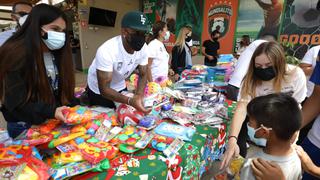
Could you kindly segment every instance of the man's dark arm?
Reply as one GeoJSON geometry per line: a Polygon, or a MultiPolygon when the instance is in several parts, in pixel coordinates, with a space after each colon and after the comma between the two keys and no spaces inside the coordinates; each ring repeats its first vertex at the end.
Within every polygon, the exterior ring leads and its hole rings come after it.
{"type": "Polygon", "coordinates": [[[147,65],[139,65],[139,80],[137,89],[135,94],[141,96],[145,95],[144,94],[144,90],[147,83],[147,65]]]}

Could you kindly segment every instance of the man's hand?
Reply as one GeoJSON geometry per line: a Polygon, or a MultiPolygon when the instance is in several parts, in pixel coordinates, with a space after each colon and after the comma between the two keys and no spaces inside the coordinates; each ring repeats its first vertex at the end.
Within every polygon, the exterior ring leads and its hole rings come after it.
{"type": "Polygon", "coordinates": [[[207,57],[211,62],[214,58],[214,57],[210,55],[208,55],[207,57]]]}
{"type": "Polygon", "coordinates": [[[279,165],[274,163],[269,162],[259,158],[257,159],[252,160],[251,166],[254,175],[257,180],[270,180],[272,179],[285,180],[284,174],[283,173],[279,165]]]}
{"type": "Polygon", "coordinates": [[[132,99],[130,99],[129,105],[130,105],[136,109],[137,110],[146,114],[150,113],[151,111],[151,109],[146,109],[143,104],[143,97],[139,95],[135,95],[132,99]]]}

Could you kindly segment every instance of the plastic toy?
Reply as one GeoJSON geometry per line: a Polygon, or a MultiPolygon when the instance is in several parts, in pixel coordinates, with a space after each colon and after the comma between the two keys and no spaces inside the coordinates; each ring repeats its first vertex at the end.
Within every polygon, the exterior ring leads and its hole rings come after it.
{"type": "Polygon", "coordinates": [[[53,139],[53,135],[51,134],[44,134],[42,135],[41,135],[31,138],[23,140],[24,145],[25,144],[29,144],[31,146],[36,146],[42,144],[44,144],[51,141],[53,139]]]}
{"type": "Polygon", "coordinates": [[[161,86],[155,82],[150,82],[146,85],[145,89],[144,94],[145,92],[145,96],[148,96],[158,92],[161,90],[161,86]]]}
{"type": "Polygon", "coordinates": [[[135,89],[138,85],[139,76],[136,74],[132,74],[129,79],[129,81],[130,85],[134,87],[135,89]]]}
{"type": "Polygon", "coordinates": [[[155,133],[160,135],[167,136],[175,138],[179,138],[186,141],[191,141],[194,134],[196,130],[188,127],[183,127],[185,126],[171,124],[164,122],[163,121],[160,125],[155,128],[155,133]]]}
{"type": "Polygon", "coordinates": [[[172,158],[181,148],[181,147],[186,143],[178,138],[177,138],[163,151],[164,155],[165,155],[170,158],[172,158]]]}
{"type": "Polygon", "coordinates": [[[31,155],[32,153],[32,149],[30,146],[22,145],[22,143],[21,142],[17,142],[19,143],[15,144],[5,147],[0,148],[0,167],[9,166],[15,166],[21,164],[27,160],[31,155]]]}
{"type": "Polygon", "coordinates": [[[162,87],[165,87],[172,86],[173,83],[172,82],[169,78],[168,80],[168,77],[160,76],[158,77],[153,81],[157,83],[162,87]]]}
{"type": "Polygon", "coordinates": [[[62,165],[74,162],[79,162],[84,160],[81,153],[77,152],[70,152],[68,153],[57,153],[53,155],[54,162],[57,164],[62,165]]]}
{"type": "Polygon", "coordinates": [[[81,106],[74,106],[76,107],[67,108],[63,110],[63,113],[66,118],[66,123],[69,124],[78,124],[85,123],[93,119],[95,115],[94,114],[93,112],[85,107],[81,106]]]}
{"type": "Polygon", "coordinates": [[[150,115],[146,116],[141,119],[140,120],[138,126],[139,128],[143,128],[144,129],[149,130],[155,127],[156,126],[156,122],[160,119],[156,116],[155,116],[150,115]]]}
{"type": "Polygon", "coordinates": [[[162,135],[155,134],[149,146],[150,147],[151,147],[157,150],[158,151],[162,152],[165,149],[174,141],[174,138],[169,137],[165,136],[160,136],[162,135]]]}
{"type": "Polygon", "coordinates": [[[121,133],[116,136],[112,142],[120,144],[119,148],[121,152],[130,153],[137,151],[138,149],[134,147],[134,146],[141,138],[147,134],[147,131],[143,129],[132,127],[134,126],[126,126],[121,133]],[[127,146],[124,146],[125,145],[127,146]]]}
{"type": "Polygon", "coordinates": [[[119,124],[126,125],[131,125],[136,126],[139,122],[139,121],[144,115],[143,113],[138,111],[134,108],[125,104],[121,104],[117,109],[118,118],[119,124]]]}
{"type": "Polygon", "coordinates": [[[84,132],[76,132],[78,133],[66,134],[65,134],[61,136],[57,139],[53,139],[48,145],[49,148],[53,148],[59,145],[69,141],[85,134],[84,132]]]}

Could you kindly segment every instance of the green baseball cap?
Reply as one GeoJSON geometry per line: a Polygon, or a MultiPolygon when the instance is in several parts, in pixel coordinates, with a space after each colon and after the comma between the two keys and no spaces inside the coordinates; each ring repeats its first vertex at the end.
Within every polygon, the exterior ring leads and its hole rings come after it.
{"type": "Polygon", "coordinates": [[[142,12],[138,11],[132,11],[127,13],[126,13],[122,19],[121,26],[123,28],[130,28],[135,30],[144,31],[148,31],[148,25],[147,18],[142,12]]]}

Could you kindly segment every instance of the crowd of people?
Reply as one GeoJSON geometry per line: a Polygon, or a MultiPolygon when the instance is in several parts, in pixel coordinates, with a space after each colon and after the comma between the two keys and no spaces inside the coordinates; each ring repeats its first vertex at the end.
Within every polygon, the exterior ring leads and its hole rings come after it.
{"type": "MultiPolygon", "coordinates": [[[[227,98],[239,102],[232,120],[229,135],[227,148],[221,163],[221,169],[227,168],[231,159],[239,155],[246,157],[248,141],[264,149],[246,162],[241,173],[242,179],[301,179],[311,179],[320,178],[320,97],[320,46],[313,47],[306,54],[299,67],[287,64],[284,50],[272,34],[265,33],[261,38],[250,43],[249,36],[243,36],[238,53],[239,57],[227,89],[227,98]],[[306,135],[298,135],[301,128],[307,126],[313,122],[306,135]],[[295,145],[299,138],[302,146],[295,145]]],[[[65,15],[59,8],[44,4],[34,5],[23,3],[16,3],[12,12],[18,26],[3,43],[0,49],[0,91],[1,111],[7,123],[7,128],[10,136],[14,138],[33,125],[40,124],[51,118],[55,118],[64,121],[62,112],[65,107],[79,104],[78,100],[74,98],[75,81],[69,34],[66,26],[67,20],[65,15]]],[[[120,34],[104,42],[98,49],[89,69],[86,89],[90,105],[97,105],[111,108],[115,108],[115,102],[127,104],[144,113],[151,112],[143,104],[145,86],[159,77],[174,77],[174,80],[179,80],[182,71],[192,66],[192,57],[198,53],[192,49],[192,26],[187,24],[181,27],[171,54],[167,50],[164,42],[169,39],[170,35],[166,22],[158,21],[153,24],[152,31],[148,45],[145,40],[148,29],[145,15],[137,10],[125,14],[121,22],[121,30],[120,34]],[[139,78],[138,86],[133,97],[129,97],[121,93],[126,90],[126,80],[138,68],[139,78]]],[[[203,42],[202,51],[204,58],[204,64],[208,66],[216,66],[219,55],[219,42],[220,32],[216,30],[210,34],[210,39],[203,42]]]]}

